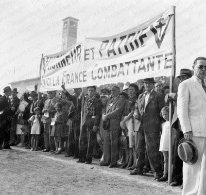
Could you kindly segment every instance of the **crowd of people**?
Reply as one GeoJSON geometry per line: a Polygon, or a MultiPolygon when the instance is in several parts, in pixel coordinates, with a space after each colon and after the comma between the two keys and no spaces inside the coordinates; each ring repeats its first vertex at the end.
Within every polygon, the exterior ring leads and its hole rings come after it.
{"type": "MultiPolygon", "coordinates": [[[[71,94],[66,90],[64,84],[60,94],[55,91],[49,91],[45,94],[40,96],[35,90],[30,93],[25,93],[19,98],[17,89],[8,87],[4,87],[4,94],[0,99],[0,150],[5,149],[10,149],[10,146],[24,147],[33,151],[40,150],[54,154],[59,154],[64,153],[66,157],[70,157],[77,158],[79,163],[91,164],[94,157],[100,159],[100,166],[108,166],[112,168],[116,167],[128,169],[130,175],[146,175],[149,173],[154,175],[154,179],[160,182],[164,182],[168,180],[168,168],[169,132],[170,127],[169,118],[169,101],[173,106],[172,129],[172,147],[173,157],[172,162],[173,171],[172,186],[181,186],[183,177],[182,170],[183,163],[177,154],[178,143],[184,136],[177,115],[177,93],[169,93],[169,86],[164,86],[159,82],[155,82],[154,78],[147,78],[143,80],[144,84],[144,88],[140,89],[135,83],[130,84],[122,92],[116,84],[110,90],[106,88],[97,93],[96,86],[87,86],[87,93],[83,93],[81,88],[74,89],[74,94],[71,94]]],[[[178,77],[180,83],[192,77],[193,71],[182,68],[178,77]]]]}

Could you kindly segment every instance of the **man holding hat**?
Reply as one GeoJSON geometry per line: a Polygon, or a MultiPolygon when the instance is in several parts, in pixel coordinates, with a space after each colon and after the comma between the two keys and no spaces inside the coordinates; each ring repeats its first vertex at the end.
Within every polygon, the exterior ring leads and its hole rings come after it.
{"type": "MultiPolygon", "coordinates": [[[[199,57],[195,59],[193,66],[194,72],[194,76],[184,81],[180,84],[178,89],[177,104],[177,113],[184,136],[185,140],[192,140],[192,142],[196,147],[198,151],[198,158],[196,162],[191,163],[187,163],[187,161],[183,163],[183,189],[182,194],[185,195],[193,194],[194,195],[206,195],[206,88],[204,80],[206,76],[206,57],[199,57]]],[[[190,148],[187,142],[186,144],[182,145],[184,149],[185,147],[190,148]]]]}
{"type": "Polygon", "coordinates": [[[160,124],[161,126],[160,112],[164,105],[164,99],[162,95],[158,93],[154,90],[154,82],[155,84],[154,78],[145,78],[144,81],[145,92],[139,95],[139,97],[137,101],[138,107],[139,116],[136,118],[141,121],[141,124],[138,133],[137,148],[137,152],[138,160],[137,158],[136,168],[129,173],[132,175],[143,175],[143,168],[145,164],[145,154],[146,152],[152,169],[154,173],[154,177],[157,181],[162,175],[162,171],[161,154],[159,151],[160,135],[160,124]]]}
{"type": "Polygon", "coordinates": [[[9,128],[10,130],[11,124],[11,119],[12,115],[11,104],[9,97],[11,94],[11,88],[8,86],[4,88],[4,97],[3,95],[0,99],[0,151],[2,148],[3,142],[4,144],[4,149],[11,149],[9,145],[10,133],[9,128]]]}
{"type": "Polygon", "coordinates": [[[18,93],[17,88],[14,88],[12,91],[11,105],[11,109],[13,113],[13,115],[11,123],[10,138],[10,146],[11,146],[16,144],[16,130],[17,122],[18,114],[16,114],[16,112],[18,108],[20,101],[20,100],[17,96],[18,93]]]}

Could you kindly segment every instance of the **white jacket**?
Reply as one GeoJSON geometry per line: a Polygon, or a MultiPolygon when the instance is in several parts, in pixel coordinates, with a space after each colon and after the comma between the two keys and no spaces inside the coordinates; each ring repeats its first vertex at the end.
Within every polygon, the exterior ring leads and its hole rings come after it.
{"type": "Polygon", "coordinates": [[[196,78],[198,77],[193,76],[192,78],[186,80],[181,83],[180,84],[178,88],[177,105],[177,113],[183,133],[187,132],[192,131],[194,136],[201,137],[206,137],[206,93],[203,88],[200,81],[196,78]]]}

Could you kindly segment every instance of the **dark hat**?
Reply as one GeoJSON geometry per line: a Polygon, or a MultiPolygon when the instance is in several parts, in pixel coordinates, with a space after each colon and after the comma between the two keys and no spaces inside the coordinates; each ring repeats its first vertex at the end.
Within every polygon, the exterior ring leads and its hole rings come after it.
{"type": "Polygon", "coordinates": [[[52,94],[56,93],[55,89],[54,91],[47,91],[47,94],[52,94]]]}
{"type": "Polygon", "coordinates": [[[145,82],[150,83],[155,83],[155,82],[154,78],[146,78],[142,81],[145,83],[145,82]]]}
{"type": "Polygon", "coordinates": [[[96,86],[88,86],[87,89],[92,88],[95,90],[96,90],[96,86]]]}
{"type": "Polygon", "coordinates": [[[104,88],[100,90],[100,93],[103,94],[110,94],[110,90],[108,88],[104,88]]]}
{"type": "Polygon", "coordinates": [[[14,88],[12,91],[12,93],[18,93],[17,88],[14,88]]]}
{"type": "Polygon", "coordinates": [[[4,93],[6,92],[10,92],[11,90],[12,89],[8,86],[7,86],[3,89],[4,93]]]}
{"type": "Polygon", "coordinates": [[[33,97],[38,96],[37,92],[35,91],[31,91],[30,96],[33,97]]]}
{"type": "Polygon", "coordinates": [[[178,147],[178,155],[183,162],[184,160],[184,162],[189,164],[193,164],[197,161],[198,157],[198,152],[196,147],[193,141],[191,140],[187,140],[183,138],[184,139],[180,140],[178,147]]]}
{"type": "Polygon", "coordinates": [[[180,75],[176,77],[179,78],[182,76],[185,76],[192,77],[193,73],[192,70],[188,69],[181,69],[180,71],[180,75]]]}

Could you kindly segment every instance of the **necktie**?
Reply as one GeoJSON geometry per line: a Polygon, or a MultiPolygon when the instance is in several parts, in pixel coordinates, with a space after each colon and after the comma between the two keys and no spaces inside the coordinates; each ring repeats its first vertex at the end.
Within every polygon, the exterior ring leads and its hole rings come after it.
{"type": "Polygon", "coordinates": [[[202,86],[205,92],[206,92],[206,86],[204,80],[202,80],[202,86]]]}

